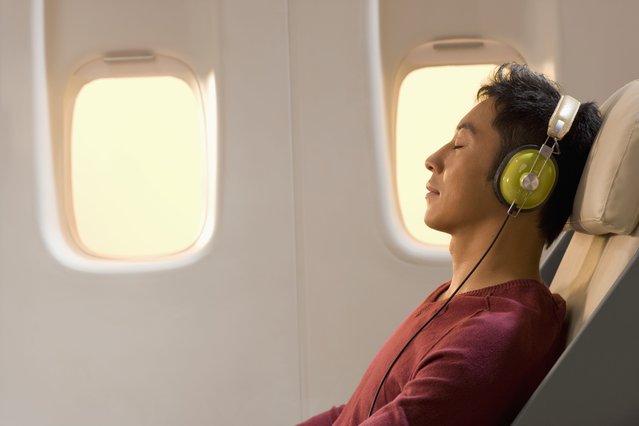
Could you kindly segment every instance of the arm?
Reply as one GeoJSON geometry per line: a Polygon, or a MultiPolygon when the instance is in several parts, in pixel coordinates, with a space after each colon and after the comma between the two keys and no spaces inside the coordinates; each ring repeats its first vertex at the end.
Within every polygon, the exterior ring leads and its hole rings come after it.
{"type": "Polygon", "coordinates": [[[540,368],[542,358],[547,350],[542,348],[549,339],[539,336],[539,331],[551,334],[553,330],[535,330],[507,315],[478,315],[466,321],[438,343],[436,347],[419,363],[412,376],[397,397],[382,407],[377,406],[377,411],[360,425],[366,426],[431,424],[435,425],[464,424],[489,425],[502,424],[513,419],[546,372],[545,367],[540,368]]]}
{"type": "MultiPolygon", "coordinates": [[[[361,426],[405,426],[421,424],[443,425],[454,424],[498,424],[496,420],[492,422],[481,421],[476,417],[482,409],[483,396],[489,395],[493,398],[492,386],[497,386],[496,382],[489,386],[490,380],[481,372],[477,378],[466,364],[462,354],[454,354],[449,350],[439,352],[437,359],[433,359],[425,366],[419,372],[412,380],[405,385],[401,393],[393,400],[382,407],[377,407],[373,415],[362,423],[361,426]]],[[[484,413],[482,418],[489,414],[484,413]]],[[[497,389],[497,394],[502,393],[497,389]]]]}
{"type": "Polygon", "coordinates": [[[329,410],[325,412],[319,414],[309,419],[304,422],[299,424],[298,426],[331,426],[336,419],[343,410],[345,405],[342,405],[338,407],[333,407],[329,410]]]}

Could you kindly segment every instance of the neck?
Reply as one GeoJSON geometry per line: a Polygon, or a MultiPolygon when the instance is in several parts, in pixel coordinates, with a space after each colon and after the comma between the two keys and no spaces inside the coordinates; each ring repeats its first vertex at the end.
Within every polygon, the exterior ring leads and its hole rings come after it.
{"type": "MultiPolygon", "coordinates": [[[[495,244],[475,271],[464,284],[460,292],[476,290],[515,279],[534,279],[540,281],[539,264],[544,241],[537,229],[537,220],[536,215],[521,215],[509,218],[495,244]]],[[[452,258],[453,273],[449,290],[442,296],[449,297],[463,281],[485,252],[494,238],[505,217],[497,217],[471,229],[461,230],[451,235],[450,251],[452,258]]]]}

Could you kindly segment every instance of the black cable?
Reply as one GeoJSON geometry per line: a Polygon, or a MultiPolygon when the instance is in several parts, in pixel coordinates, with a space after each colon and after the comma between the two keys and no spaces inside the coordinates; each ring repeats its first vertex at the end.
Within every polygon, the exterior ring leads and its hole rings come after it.
{"type": "Polygon", "coordinates": [[[369,410],[368,417],[372,415],[375,405],[382,387],[394,366],[410,344],[419,334],[449,303],[481,263],[494,245],[506,224],[510,216],[508,212],[503,222],[489,246],[477,263],[472,269],[453,293],[431,317],[417,330],[400,351],[386,371],[377,389],[369,410]]]}

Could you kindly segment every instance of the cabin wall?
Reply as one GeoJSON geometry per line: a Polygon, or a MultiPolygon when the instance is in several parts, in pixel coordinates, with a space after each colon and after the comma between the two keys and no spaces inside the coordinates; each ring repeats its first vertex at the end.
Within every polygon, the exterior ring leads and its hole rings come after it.
{"type": "Polygon", "coordinates": [[[630,81],[639,78],[639,59],[633,52],[637,33],[635,17],[639,11],[639,4],[630,0],[617,0],[605,3],[595,0],[560,0],[559,8],[561,18],[558,79],[566,91],[574,93],[582,99],[603,102],[615,91],[630,81]]]}
{"type": "Polygon", "coordinates": [[[448,260],[419,261],[393,242],[399,235],[392,188],[391,168],[376,153],[376,143],[391,143],[397,70],[408,50],[435,39],[468,36],[496,39],[514,46],[533,67],[556,77],[567,92],[583,100],[603,100],[618,87],[639,76],[639,59],[633,57],[638,5],[631,1],[563,0],[524,1],[328,0],[324,1],[246,0],[193,0],[180,12],[178,0],[99,2],[60,0],[0,0],[0,425],[209,425],[288,424],[347,400],[375,352],[409,311],[451,274],[448,260]],[[112,274],[80,271],[60,262],[47,236],[38,151],[45,144],[55,144],[56,122],[47,127],[46,117],[57,117],[65,74],[96,52],[111,48],[131,48],[163,49],[192,63],[199,76],[214,71],[218,93],[219,157],[218,211],[213,238],[196,260],[172,269],[112,274]]]}
{"type": "Polygon", "coordinates": [[[1,89],[0,168],[3,172],[0,217],[0,425],[163,425],[260,424],[291,424],[300,418],[299,354],[291,149],[286,4],[282,2],[189,2],[192,10],[171,14],[184,2],[168,0],[132,5],[126,2],[63,3],[74,7],[54,9],[63,2],[45,2],[51,16],[40,2],[2,1],[0,33],[2,48],[0,75],[1,89]],[[56,72],[69,72],[91,50],[102,53],[113,34],[113,48],[165,48],[188,59],[195,56],[196,70],[212,66],[218,80],[220,171],[218,208],[215,235],[198,260],[174,269],[132,273],[96,273],[75,270],[59,261],[43,227],[43,187],[38,183],[37,148],[42,142],[56,144],[55,131],[47,128],[42,108],[49,96],[53,117],[63,82],[56,72]],[[38,11],[57,34],[38,43],[38,32],[43,30],[38,11]],[[87,15],[94,25],[83,26],[74,11],[87,15]],[[121,19],[126,24],[121,33],[116,28],[121,19]],[[197,37],[188,32],[205,28],[197,37]]]}
{"type": "Polygon", "coordinates": [[[446,263],[423,265],[405,260],[388,242],[381,205],[388,201],[377,184],[382,178],[374,156],[375,140],[370,104],[367,47],[367,19],[369,2],[345,2],[334,0],[323,2],[290,2],[289,7],[294,161],[298,251],[298,284],[300,289],[303,354],[303,397],[305,414],[309,414],[346,401],[376,350],[410,310],[449,275],[449,267],[446,263]]]}

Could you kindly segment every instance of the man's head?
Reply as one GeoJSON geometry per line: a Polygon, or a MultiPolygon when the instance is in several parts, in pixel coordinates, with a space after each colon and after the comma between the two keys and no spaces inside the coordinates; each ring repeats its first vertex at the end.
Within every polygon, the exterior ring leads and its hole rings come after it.
{"type": "Polygon", "coordinates": [[[492,166],[501,149],[500,135],[492,124],[496,116],[494,101],[489,98],[480,102],[461,119],[451,141],[427,158],[425,167],[433,173],[427,187],[429,191],[427,196],[428,206],[425,217],[425,222],[430,227],[454,235],[471,235],[493,222],[497,217],[501,218],[506,211],[494,194],[492,183],[485,179],[486,173],[492,166]]]}
{"type": "MultiPolygon", "coordinates": [[[[492,125],[500,136],[501,148],[487,174],[487,178],[492,181],[499,165],[510,152],[523,145],[534,145],[541,146],[545,139],[549,120],[561,96],[555,83],[519,64],[504,64],[496,70],[491,81],[479,89],[477,97],[479,101],[489,99],[494,102],[495,114],[492,125]]],[[[601,124],[601,116],[595,104],[590,102],[582,104],[571,129],[559,144],[561,154],[554,156],[558,166],[558,180],[553,192],[546,203],[539,209],[539,227],[547,243],[552,243],[560,233],[571,212],[575,194],[586,160],[601,124]]]]}

